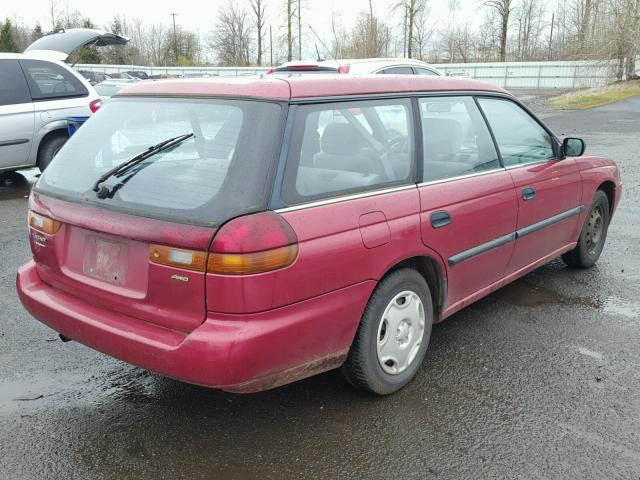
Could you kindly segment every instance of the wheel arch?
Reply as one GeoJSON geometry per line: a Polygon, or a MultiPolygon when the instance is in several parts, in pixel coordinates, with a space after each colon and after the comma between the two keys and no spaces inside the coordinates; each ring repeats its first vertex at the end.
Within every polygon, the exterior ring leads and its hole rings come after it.
{"type": "Polygon", "coordinates": [[[606,180],[599,185],[596,190],[597,191],[599,190],[604,192],[606,194],[609,204],[609,211],[610,215],[612,217],[615,206],[616,191],[616,187],[614,182],[610,180],[606,180]]]}
{"type": "Polygon", "coordinates": [[[59,128],[48,131],[40,140],[39,142],[35,159],[35,163],[39,166],[41,154],[43,148],[50,139],[59,136],[63,136],[68,138],[68,133],[66,127],[62,128],[59,128]]]}
{"type": "Polygon", "coordinates": [[[447,294],[447,279],[443,268],[440,264],[433,256],[427,255],[417,255],[405,259],[398,262],[388,269],[383,278],[396,270],[404,268],[411,268],[417,271],[423,276],[429,287],[433,305],[434,312],[434,323],[441,321],[441,314],[446,306],[447,294]]]}

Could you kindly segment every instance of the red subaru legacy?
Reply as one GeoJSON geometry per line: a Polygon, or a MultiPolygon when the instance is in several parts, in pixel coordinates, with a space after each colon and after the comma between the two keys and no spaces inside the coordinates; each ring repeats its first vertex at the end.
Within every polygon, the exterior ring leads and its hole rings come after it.
{"type": "Polygon", "coordinates": [[[260,391],[338,367],[355,387],[386,395],[406,385],[415,376],[428,348],[431,325],[559,255],[570,267],[587,268],[596,262],[604,246],[608,225],[621,197],[620,173],[612,160],[584,154],[584,141],[573,137],[561,140],[505,90],[473,81],[431,77],[381,76],[317,76],[294,78],[207,79],[134,84],[111,99],[66,144],[34,187],[29,204],[29,237],[34,258],[19,270],[16,284],[23,304],[37,319],[69,338],[128,362],[186,382],[237,392],[260,391]]]}

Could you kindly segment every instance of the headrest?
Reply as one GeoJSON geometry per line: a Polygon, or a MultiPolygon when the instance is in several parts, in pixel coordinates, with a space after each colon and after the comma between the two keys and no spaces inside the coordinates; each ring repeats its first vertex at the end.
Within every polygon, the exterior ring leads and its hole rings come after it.
{"type": "Polygon", "coordinates": [[[335,122],[327,125],[323,131],[320,143],[321,149],[323,153],[335,155],[346,155],[358,153],[360,151],[359,138],[359,134],[357,130],[353,125],[346,123],[335,122]]]}
{"type": "Polygon", "coordinates": [[[431,151],[436,154],[449,154],[456,153],[459,149],[462,143],[463,139],[462,127],[458,121],[452,119],[427,117],[423,119],[424,148],[427,154],[431,151]]]}

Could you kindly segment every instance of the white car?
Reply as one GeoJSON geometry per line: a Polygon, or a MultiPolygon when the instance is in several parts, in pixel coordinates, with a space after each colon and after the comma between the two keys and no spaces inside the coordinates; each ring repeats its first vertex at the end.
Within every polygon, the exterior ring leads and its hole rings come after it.
{"type": "Polygon", "coordinates": [[[94,89],[84,77],[63,62],[72,52],[85,45],[97,46],[123,44],[129,40],[124,37],[90,29],[72,29],[44,36],[29,46],[23,54],[0,53],[0,173],[36,166],[43,171],[68,138],[66,116],[90,116],[99,98],[94,89]]]}
{"type": "Polygon", "coordinates": [[[277,67],[270,69],[266,74],[291,74],[302,73],[306,74],[315,73],[335,73],[363,75],[366,74],[424,75],[441,76],[442,74],[432,66],[424,62],[418,60],[403,58],[370,58],[366,59],[354,59],[328,60],[319,62],[309,61],[295,61],[287,62],[277,67]]]}

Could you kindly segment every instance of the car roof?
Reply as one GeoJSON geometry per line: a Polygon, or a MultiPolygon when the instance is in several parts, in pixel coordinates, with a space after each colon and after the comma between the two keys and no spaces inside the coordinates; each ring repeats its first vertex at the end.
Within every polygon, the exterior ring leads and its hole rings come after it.
{"type": "Polygon", "coordinates": [[[387,75],[376,75],[356,76],[327,74],[320,76],[276,77],[271,75],[247,77],[222,77],[190,79],[166,80],[151,83],[143,82],[132,83],[123,89],[118,95],[145,96],[202,96],[245,97],[284,100],[292,100],[317,97],[335,97],[361,95],[375,95],[405,93],[463,91],[509,93],[497,86],[468,79],[431,76],[387,75]]]}

